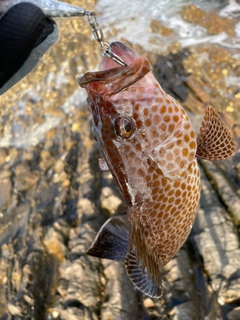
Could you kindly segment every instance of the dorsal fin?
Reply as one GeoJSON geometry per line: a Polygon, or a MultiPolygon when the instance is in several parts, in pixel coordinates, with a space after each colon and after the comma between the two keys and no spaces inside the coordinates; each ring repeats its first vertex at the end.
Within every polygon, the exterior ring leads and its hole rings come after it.
{"type": "Polygon", "coordinates": [[[161,283],[158,283],[150,277],[147,271],[147,267],[143,269],[141,262],[137,262],[136,257],[135,250],[130,250],[132,251],[127,254],[125,261],[125,267],[128,275],[131,280],[136,287],[145,294],[150,297],[155,298],[160,298],[162,294],[162,288],[161,283]]]}
{"type": "Polygon", "coordinates": [[[197,149],[196,156],[202,158],[209,160],[221,160],[226,158],[232,155],[235,151],[236,145],[230,132],[213,107],[209,105],[206,108],[203,120],[201,125],[199,134],[197,140],[197,149]]]}
{"type": "Polygon", "coordinates": [[[129,227],[127,219],[127,216],[115,216],[107,220],[103,225],[96,236],[94,241],[89,249],[86,253],[89,255],[94,256],[100,258],[104,258],[113,260],[120,261],[124,260],[129,248],[129,227]]]}

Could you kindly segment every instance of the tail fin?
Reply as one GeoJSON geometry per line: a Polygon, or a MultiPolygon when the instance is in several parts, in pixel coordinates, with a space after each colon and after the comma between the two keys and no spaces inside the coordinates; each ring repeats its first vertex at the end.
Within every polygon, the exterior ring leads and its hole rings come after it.
{"type": "Polygon", "coordinates": [[[127,216],[115,216],[117,217],[112,217],[105,222],[99,231],[96,237],[91,246],[87,252],[87,254],[95,257],[104,258],[112,260],[120,261],[124,260],[128,251],[129,245],[129,225],[127,220],[127,216]]]}
{"type": "Polygon", "coordinates": [[[231,134],[226,126],[212,106],[207,106],[203,120],[200,128],[200,132],[197,141],[197,149],[196,156],[202,158],[209,160],[221,160],[226,158],[232,155],[235,151],[236,145],[231,134]]]}
{"type": "Polygon", "coordinates": [[[143,268],[141,264],[141,262],[137,262],[135,253],[133,250],[127,254],[125,261],[125,265],[127,273],[129,277],[135,286],[141,291],[148,296],[154,298],[160,298],[162,294],[162,288],[161,283],[157,283],[156,281],[152,279],[148,273],[147,268],[143,268]]]}

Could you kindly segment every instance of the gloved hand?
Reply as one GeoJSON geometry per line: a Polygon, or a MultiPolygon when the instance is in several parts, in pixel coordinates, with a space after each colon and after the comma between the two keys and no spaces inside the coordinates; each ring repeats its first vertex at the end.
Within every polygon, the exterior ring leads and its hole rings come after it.
{"type": "Polygon", "coordinates": [[[30,72],[36,65],[42,56],[58,39],[58,30],[57,26],[51,17],[57,17],[82,16],[86,15],[86,11],[81,7],[54,0],[0,0],[0,96],[30,72]]]}
{"type": "Polygon", "coordinates": [[[41,57],[52,44],[58,39],[57,32],[57,26],[51,18],[46,17],[43,11],[35,5],[31,3],[24,2],[16,5],[11,8],[4,14],[0,18],[0,95],[11,87],[23,77],[30,72],[37,63],[41,57]],[[34,57],[29,60],[31,53],[35,51],[34,57]],[[47,38],[52,34],[51,40],[47,38]],[[45,41],[45,45],[40,46],[45,41]]]}

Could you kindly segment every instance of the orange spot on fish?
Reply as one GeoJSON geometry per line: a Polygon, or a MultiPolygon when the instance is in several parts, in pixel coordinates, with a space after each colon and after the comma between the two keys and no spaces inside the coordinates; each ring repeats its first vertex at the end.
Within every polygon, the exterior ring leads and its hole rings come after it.
{"type": "Polygon", "coordinates": [[[159,104],[161,104],[163,101],[163,99],[158,97],[154,100],[159,104]]]}
{"type": "Polygon", "coordinates": [[[186,130],[189,130],[191,127],[192,126],[188,123],[187,122],[184,126],[185,131],[186,130]]]}
{"type": "Polygon", "coordinates": [[[166,132],[167,126],[165,123],[161,123],[160,127],[159,125],[159,130],[164,132],[165,130],[166,132]]]}
{"type": "Polygon", "coordinates": [[[182,153],[183,156],[186,157],[188,156],[189,152],[187,148],[183,148],[182,153]]]}
{"type": "Polygon", "coordinates": [[[195,149],[196,147],[196,142],[195,141],[191,141],[189,145],[189,146],[191,149],[195,149]]]}
{"type": "Polygon", "coordinates": [[[141,127],[143,123],[142,122],[141,120],[137,120],[136,123],[136,125],[139,129],[141,127]]]}
{"type": "Polygon", "coordinates": [[[181,184],[181,189],[184,190],[186,189],[186,184],[184,183],[181,184]]]}
{"type": "Polygon", "coordinates": [[[189,135],[185,134],[187,135],[184,135],[184,140],[187,144],[190,140],[189,135]]]}
{"type": "Polygon", "coordinates": [[[169,115],[165,115],[163,119],[164,121],[168,123],[169,122],[171,121],[171,117],[169,115]]]}
{"type": "Polygon", "coordinates": [[[168,129],[168,130],[170,133],[175,129],[175,125],[173,124],[169,124],[168,129]]]}
{"type": "Polygon", "coordinates": [[[143,115],[144,117],[148,116],[149,112],[150,111],[146,108],[145,107],[143,111],[143,115]]]}
{"type": "Polygon", "coordinates": [[[166,107],[167,106],[163,105],[160,110],[161,113],[165,113],[166,111],[166,107]]]}
{"type": "Polygon", "coordinates": [[[173,117],[173,121],[176,122],[180,121],[179,120],[179,116],[178,115],[174,115],[173,117]]]}
{"type": "Polygon", "coordinates": [[[168,153],[167,156],[167,160],[169,161],[173,160],[173,154],[172,153],[168,153]]]}
{"type": "Polygon", "coordinates": [[[167,165],[167,169],[170,171],[174,168],[174,164],[170,163],[167,165]]]}
{"type": "Polygon", "coordinates": [[[140,107],[141,107],[140,104],[137,103],[137,105],[136,103],[134,107],[135,111],[139,111],[140,107]]]}
{"type": "Polygon", "coordinates": [[[150,120],[149,118],[145,120],[144,124],[148,127],[150,127],[152,124],[151,118],[150,120]]]}
{"type": "Polygon", "coordinates": [[[136,144],[136,149],[137,151],[141,151],[142,149],[141,144],[139,143],[136,144]]]}
{"type": "Polygon", "coordinates": [[[160,124],[159,123],[161,119],[159,115],[157,114],[153,116],[153,121],[154,125],[160,124]]]}

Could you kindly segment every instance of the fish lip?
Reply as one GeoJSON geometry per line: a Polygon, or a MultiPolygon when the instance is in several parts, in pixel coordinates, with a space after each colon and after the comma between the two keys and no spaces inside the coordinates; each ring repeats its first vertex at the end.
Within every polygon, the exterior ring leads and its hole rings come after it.
{"type": "Polygon", "coordinates": [[[108,96],[116,94],[135,83],[146,75],[151,69],[150,63],[146,57],[140,56],[134,51],[129,47],[123,43],[118,41],[112,43],[110,45],[113,52],[115,53],[127,63],[127,66],[121,66],[108,57],[104,57],[100,71],[88,72],[78,77],[78,82],[81,87],[87,89],[88,93],[108,96]]]}
{"type": "Polygon", "coordinates": [[[114,41],[109,45],[112,52],[116,54],[122,59],[123,59],[127,66],[121,66],[115,62],[110,58],[106,56],[103,58],[101,66],[100,71],[94,72],[88,72],[83,75],[78,76],[78,82],[81,87],[82,87],[88,83],[95,81],[100,81],[104,78],[106,80],[111,80],[120,75],[119,74],[120,69],[123,73],[125,68],[127,71],[130,67],[131,69],[131,64],[141,57],[133,50],[130,47],[123,43],[119,41],[114,41]],[[110,69],[113,72],[109,72],[110,69]]]}
{"type": "Polygon", "coordinates": [[[131,64],[127,66],[119,66],[114,68],[102,70],[94,72],[88,72],[79,76],[78,78],[78,82],[81,87],[82,87],[87,84],[92,82],[103,81],[107,83],[108,82],[113,81],[120,78],[119,77],[124,73],[124,70],[126,72],[132,68],[132,66],[131,64]]]}
{"type": "MultiPolygon", "coordinates": [[[[95,72],[88,72],[78,77],[78,82],[81,87],[86,87],[84,86],[93,82],[105,82],[104,91],[113,94],[119,92],[119,90],[117,90],[117,91],[113,89],[114,85],[112,85],[112,82],[117,82],[121,85],[121,78],[124,77],[129,77],[137,73],[137,71],[141,69],[141,63],[140,61],[142,61],[143,57],[140,57],[135,60],[139,59],[139,67],[135,69],[135,62],[133,62],[127,66],[118,67],[104,70],[102,70],[95,72]],[[105,88],[108,86],[108,89],[105,88]]],[[[135,82],[138,80],[134,81],[135,82]]]]}

